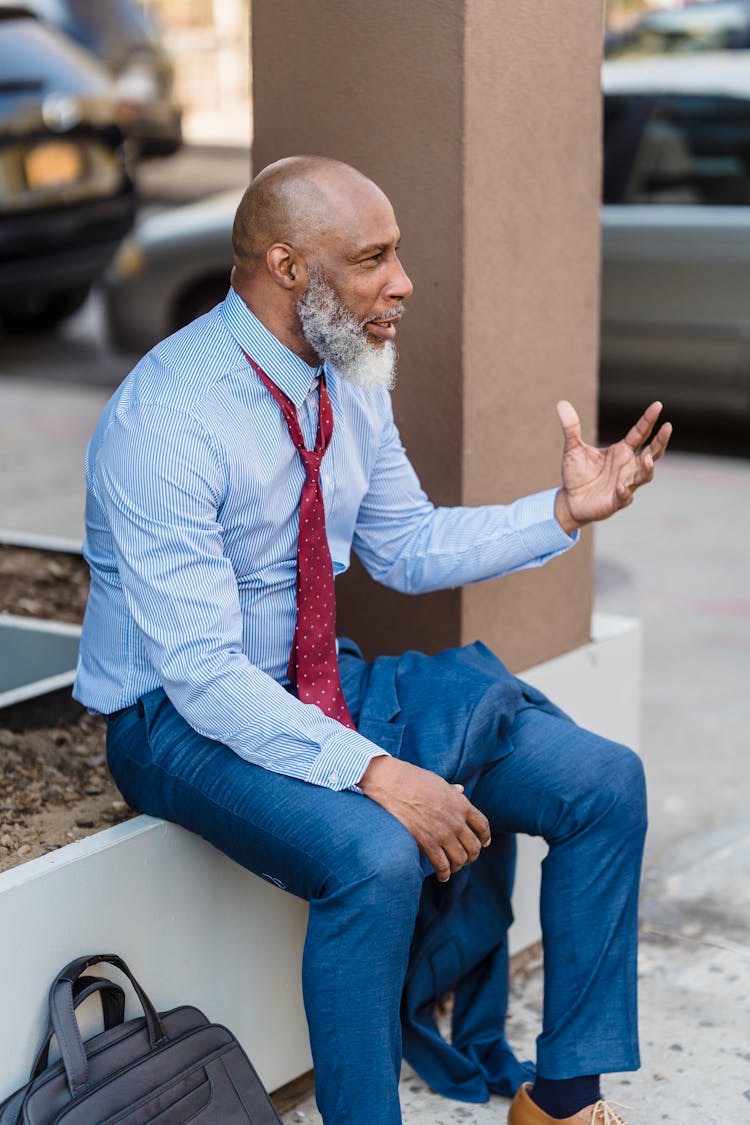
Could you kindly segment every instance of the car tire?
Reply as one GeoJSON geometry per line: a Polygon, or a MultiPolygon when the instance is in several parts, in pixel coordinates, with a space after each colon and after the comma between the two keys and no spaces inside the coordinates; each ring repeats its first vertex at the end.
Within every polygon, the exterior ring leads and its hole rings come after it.
{"type": "Polygon", "coordinates": [[[89,293],[89,286],[81,286],[62,293],[46,294],[22,307],[3,309],[0,313],[0,319],[7,334],[11,335],[50,330],[55,327],[64,319],[72,315],[82,307],[89,293]]]}
{"type": "Polygon", "coordinates": [[[170,330],[174,332],[208,311],[225,298],[228,288],[228,280],[226,275],[205,279],[184,292],[175,304],[170,330]]]}

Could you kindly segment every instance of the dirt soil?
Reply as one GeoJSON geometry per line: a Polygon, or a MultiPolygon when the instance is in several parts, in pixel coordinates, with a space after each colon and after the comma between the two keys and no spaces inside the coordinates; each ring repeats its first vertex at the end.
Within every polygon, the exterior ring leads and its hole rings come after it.
{"type": "MultiPolygon", "coordinates": [[[[67,691],[42,700],[32,700],[0,711],[0,872],[135,815],[121,798],[107,770],[105,758],[105,724],[101,718],[90,715],[71,700],[67,691]]],[[[0,612],[81,623],[88,590],[88,568],[80,555],[0,545],[0,612]]]]}
{"type": "Polygon", "coordinates": [[[46,551],[0,544],[0,611],[25,616],[47,618],[73,623],[82,623],[89,586],[88,567],[80,554],[57,551],[46,551]]]}

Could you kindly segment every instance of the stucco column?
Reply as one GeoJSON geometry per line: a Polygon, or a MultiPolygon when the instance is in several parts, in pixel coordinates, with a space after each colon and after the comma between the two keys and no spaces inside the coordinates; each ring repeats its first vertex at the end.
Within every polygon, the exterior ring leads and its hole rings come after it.
{"type": "MultiPolygon", "coordinates": [[[[403,235],[401,257],[416,287],[399,332],[400,368],[394,405],[404,444],[428,494],[439,504],[495,503],[558,484],[561,441],[554,406],[560,396],[575,402],[589,439],[593,437],[596,391],[599,253],[601,0],[559,0],[554,4],[527,4],[512,0],[382,0],[255,0],[253,5],[254,169],[295,151],[325,154],[350,162],[374,179],[392,199],[403,235]]],[[[545,568],[458,590],[409,599],[373,584],[358,565],[338,584],[339,630],[354,636],[369,655],[415,647],[429,651],[482,638],[516,670],[552,657],[588,640],[592,581],[591,541],[585,532],[577,549],[545,568]]]]}

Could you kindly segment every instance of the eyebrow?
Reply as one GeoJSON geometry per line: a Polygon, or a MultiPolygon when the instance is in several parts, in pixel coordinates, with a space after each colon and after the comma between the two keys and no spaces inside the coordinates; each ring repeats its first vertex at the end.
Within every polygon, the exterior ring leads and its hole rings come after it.
{"type": "Polygon", "coordinates": [[[354,255],[355,259],[365,258],[384,251],[384,250],[388,249],[391,243],[384,243],[380,242],[371,244],[364,247],[358,248],[354,255]]]}
{"type": "Polygon", "coordinates": [[[398,237],[390,241],[373,243],[357,249],[353,255],[351,260],[356,261],[381,253],[387,250],[392,246],[396,247],[400,244],[401,236],[399,231],[398,237]]]}

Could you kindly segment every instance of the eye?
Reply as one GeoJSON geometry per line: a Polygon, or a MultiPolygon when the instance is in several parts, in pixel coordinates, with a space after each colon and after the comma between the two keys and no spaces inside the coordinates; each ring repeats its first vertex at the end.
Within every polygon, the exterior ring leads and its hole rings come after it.
{"type": "Polygon", "coordinates": [[[360,264],[364,267],[373,268],[381,264],[391,256],[395,256],[400,248],[400,244],[392,247],[388,246],[384,246],[360,260],[360,264]]]}

